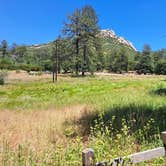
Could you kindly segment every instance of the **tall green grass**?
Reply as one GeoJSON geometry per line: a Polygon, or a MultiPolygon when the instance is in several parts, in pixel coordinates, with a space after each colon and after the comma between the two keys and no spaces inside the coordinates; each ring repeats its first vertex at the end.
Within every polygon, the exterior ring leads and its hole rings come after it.
{"type": "Polygon", "coordinates": [[[45,82],[46,81],[32,82],[20,82],[9,84],[3,87],[0,87],[0,101],[1,99],[0,107],[1,109],[20,110],[32,110],[40,108],[41,109],[48,109],[51,107],[62,107],[66,105],[83,103],[92,105],[96,107],[96,109],[105,109],[105,107],[109,107],[116,104],[126,105],[130,103],[137,103],[142,104],[146,103],[150,104],[163,105],[166,98],[162,96],[152,95],[150,93],[161,81],[165,86],[165,82],[157,78],[151,79],[127,79],[115,80],[104,78],[70,78],[67,80],[60,80],[58,84],[52,84],[51,81],[45,82]]]}

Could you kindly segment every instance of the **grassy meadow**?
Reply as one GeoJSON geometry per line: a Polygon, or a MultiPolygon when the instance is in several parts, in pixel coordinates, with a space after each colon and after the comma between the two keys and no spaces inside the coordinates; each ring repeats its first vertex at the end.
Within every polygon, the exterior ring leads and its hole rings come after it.
{"type": "MultiPolygon", "coordinates": [[[[25,73],[16,73],[12,72],[9,75],[4,86],[0,86],[0,165],[8,166],[9,165],[24,165],[31,166],[42,165],[40,166],[55,165],[63,166],[70,165],[81,165],[81,153],[84,148],[89,147],[95,149],[96,161],[110,160],[116,157],[127,155],[143,150],[163,145],[160,139],[160,131],[166,130],[166,76],[136,75],[118,75],[110,74],[106,75],[102,74],[92,77],[72,77],[63,75],[59,77],[58,83],[53,84],[51,80],[51,75],[31,76],[25,73]]],[[[164,165],[165,161],[164,157],[141,165],[164,165]]]]}

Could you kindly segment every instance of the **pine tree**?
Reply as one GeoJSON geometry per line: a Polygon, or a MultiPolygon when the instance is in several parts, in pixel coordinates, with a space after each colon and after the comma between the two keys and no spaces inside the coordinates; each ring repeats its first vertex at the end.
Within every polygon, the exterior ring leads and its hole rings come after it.
{"type": "Polygon", "coordinates": [[[81,43],[84,50],[83,52],[82,67],[82,76],[86,75],[85,74],[86,69],[90,71],[93,74],[95,66],[95,62],[97,58],[97,57],[94,56],[96,55],[100,45],[97,41],[98,37],[97,36],[99,32],[98,19],[97,15],[96,15],[95,11],[91,6],[87,5],[82,10],[81,28],[81,43]]]}
{"type": "Polygon", "coordinates": [[[1,43],[1,48],[3,57],[6,55],[7,51],[8,44],[6,40],[3,40],[1,43]]]}
{"type": "Polygon", "coordinates": [[[94,62],[96,61],[97,57],[96,57],[99,47],[99,41],[97,44],[97,35],[99,31],[98,23],[98,19],[94,9],[90,6],[85,6],[84,8],[75,10],[73,14],[68,17],[70,23],[66,23],[63,31],[66,37],[71,40],[74,46],[73,49],[76,50],[75,53],[75,59],[74,57],[75,65],[75,70],[77,75],[80,71],[82,71],[82,76],[84,76],[86,71],[90,71],[92,74],[96,67],[94,62]]]}
{"type": "Polygon", "coordinates": [[[127,51],[123,48],[118,48],[120,49],[113,50],[111,54],[109,56],[109,64],[108,62],[109,71],[112,71],[118,73],[126,72],[128,71],[129,61],[129,55],[127,51]]]}
{"type": "Polygon", "coordinates": [[[142,53],[137,63],[136,68],[136,69],[139,74],[143,74],[141,73],[145,74],[149,73],[153,73],[154,69],[152,56],[151,51],[151,49],[149,45],[144,45],[142,53]]]}
{"type": "Polygon", "coordinates": [[[81,11],[80,9],[76,9],[72,15],[68,16],[69,23],[65,23],[65,28],[64,26],[63,32],[68,39],[70,39],[75,46],[75,48],[73,48],[77,51],[74,52],[75,56],[75,60],[74,58],[75,63],[75,67],[76,75],[78,75],[79,69],[80,60],[79,56],[80,50],[80,45],[81,29],[81,20],[82,16],[81,15],[81,11]]]}

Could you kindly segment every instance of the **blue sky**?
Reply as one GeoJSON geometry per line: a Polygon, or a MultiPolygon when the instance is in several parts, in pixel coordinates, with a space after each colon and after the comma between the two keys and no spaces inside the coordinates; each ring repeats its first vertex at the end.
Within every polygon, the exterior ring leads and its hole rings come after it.
{"type": "Polygon", "coordinates": [[[75,10],[73,9],[82,7],[87,4],[91,5],[95,9],[100,21],[99,20],[99,24],[102,29],[112,29],[119,35],[124,37],[132,42],[139,51],[145,43],[150,44],[153,50],[162,48],[166,48],[166,11],[165,13],[166,5],[166,0],[0,0],[0,41],[6,39],[10,43],[15,42],[19,44],[33,44],[46,43],[55,39],[61,32],[62,27],[67,15],[72,13],[75,10]]]}

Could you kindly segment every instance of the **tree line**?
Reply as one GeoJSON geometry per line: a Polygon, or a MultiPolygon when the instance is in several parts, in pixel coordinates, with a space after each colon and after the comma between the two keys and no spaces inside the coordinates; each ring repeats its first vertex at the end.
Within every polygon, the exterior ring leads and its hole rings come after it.
{"type": "Polygon", "coordinates": [[[92,74],[97,71],[105,71],[118,73],[122,73],[130,71],[135,71],[139,74],[154,74],[166,74],[166,49],[156,51],[152,51],[149,45],[144,45],[142,52],[137,52],[126,46],[119,43],[114,39],[108,38],[107,39],[103,38],[98,35],[101,29],[98,24],[98,19],[97,15],[95,11],[92,7],[88,5],[80,9],[76,9],[71,15],[69,15],[66,23],[64,23],[64,27],[62,31],[61,37],[58,37],[55,41],[50,43],[46,45],[42,45],[37,47],[33,46],[19,45],[15,44],[9,45],[7,41],[3,40],[0,45],[0,69],[22,69],[28,71],[34,70],[35,71],[52,71],[55,67],[55,51],[57,51],[58,61],[58,72],[69,73],[74,73],[77,75],[81,74],[83,77],[87,71],[92,74]]]}

